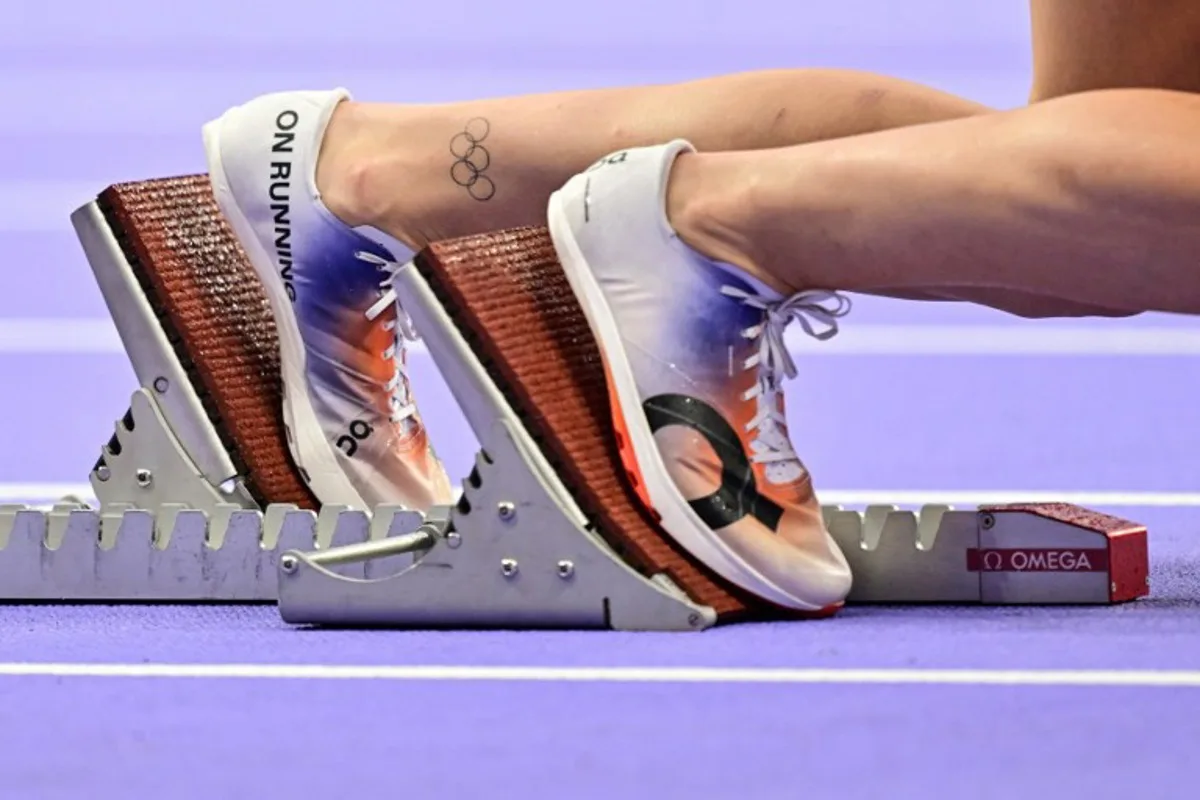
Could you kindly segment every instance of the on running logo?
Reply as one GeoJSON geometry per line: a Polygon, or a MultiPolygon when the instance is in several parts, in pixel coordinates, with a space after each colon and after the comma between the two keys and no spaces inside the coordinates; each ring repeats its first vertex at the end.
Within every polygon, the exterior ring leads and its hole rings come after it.
{"type": "Polygon", "coordinates": [[[359,448],[360,443],[369,438],[374,429],[369,424],[361,420],[355,420],[349,424],[348,432],[337,439],[336,446],[349,457],[353,457],[359,448]]]}
{"type": "Polygon", "coordinates": [[[269,206],[272,217],[274,244],[280,277],[290,301],[294,303],[296,299],[294,283],[292,229],[290,198],[292,163],[288,154],[293,152],[296,135],[294,131],[299,121],[298,113],[292,110],[284,110],[277,115],[271,150],[273,155],[269,167],[269,182],[268,186],[269,206]]]}
{"type": "Polygon", "coordinates": [[[663,394],[648,399],[642,404],[652,433],[669,426],[682,425],[702,435],[713,449],[721,463],[721,484],[711,495],[687,501],[703,522],[715,531],[734,524],[749,514],[773,532],[777,532],[783,511],[779,505],[758,492],[755,474],[743,445],[733,428],[715,408],[694,397],[675,394],[663,394]]]}

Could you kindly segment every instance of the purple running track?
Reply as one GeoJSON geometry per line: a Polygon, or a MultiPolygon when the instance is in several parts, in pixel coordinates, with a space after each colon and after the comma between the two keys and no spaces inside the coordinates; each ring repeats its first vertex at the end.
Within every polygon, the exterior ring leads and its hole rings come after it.
{"type": "MultiPolygon", "coordinates": [[[[37,664],[386,665],[573,667],[705,667],[929,670],[960,667],[1013,676],[1031,670],[1200,670],[1199,440],[1192,405],[1200,331],[1193,319],[1152,315],[1133,321],[1028,323],[961,306],[862,301],[834,355],[805,354],[789,401],[798,444],[825,490],[944,492],[994,490],[1098,493],[1150,527],[1155,596],[1147,602],[1113,609],[853,609],[826,623],[735,626],[695,636],[578,633],[290,631],[270,608],[0,607],[0,798],[152,797],[173,798],[445,797],[1043,798],[1193,797],[1200,690],[1187,688],[959,685],[530,682],[294,679],[86,677],[14,674],[37,664]]],[[[0,28],[0,291],[0,496],[33,500],[83,479],[134,385],[66,216],[110,182],[203,170],[200,123],[260,91],[346,85],[364,99],[427,102],[545,90],[666,81],[761,67],[817,65],[873,70],[921,81],[1004,108],[1022,104],[1030,81],[1026,4],[971,0],[710,3],[612,0],[600,6],[517,0],[418,5],[362,0],[351,15],[323,0],[165,4],[143,0],[63,4],[15,0],[0,28]]],[[[475,443],[426,356],[413,356],[418,395],[453,476],[465,475],[475,443]]]]}

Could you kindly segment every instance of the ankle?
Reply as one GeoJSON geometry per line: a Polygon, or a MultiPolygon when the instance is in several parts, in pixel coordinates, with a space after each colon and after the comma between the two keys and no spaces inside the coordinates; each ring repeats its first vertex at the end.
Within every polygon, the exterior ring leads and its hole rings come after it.
{"type": "Polygon", "coordinates": [[[753,205],[751,200],[754,190],[753,175],[737,168],[736,162],[720,154],[689,153],[680,156],[675,162],[669,181],[667,196],[667,220],[684,243],[705,257],[735,266],[784,295],[794,294],[799,289],[769,272],[764,266],[765,259],[759,256],[752,225],[753,205]]]}
{"type": "Polygon", "coordinates": [[[383,229],[382,220],[388,220],[387,232],[406,244],[412,245],[406,231],[397,230],[396,199],[405,193],[395,191],[397,173],[405,151],[407,108],[346,101],[339,105],[330,120],[318,159],[316,182],[322,200],[331,213],[351,227],[371,226],[383,229]]]}
{"type": "Polygon", "coordinates": [[[365,126],[362,103],[344,101],[339,104],[330,118],[318,156],[316,171],[316,187],[322,201],[332,214],[351,227],[368,224],[360,200],[364,169],[362,159],[365,126]]]}

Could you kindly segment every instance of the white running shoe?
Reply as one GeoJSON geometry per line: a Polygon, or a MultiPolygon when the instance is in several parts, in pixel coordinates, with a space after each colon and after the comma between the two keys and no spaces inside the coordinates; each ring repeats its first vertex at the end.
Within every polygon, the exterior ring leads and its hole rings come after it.
{"type": "Polygon", "coordinates": [[[784,345],[783,331],[795,319],[811,334],[823,339],[836,333],[836,319],[849,311],[849,302],[837,293],[812,291],[784,298],[738,268],[706,259],[683,243],[668,223],[665,206],[668,178],[676,157],[692,147],[679,140],[665,146],[626,150],[607,157],[567,183],[549,202],[549,225],[560,261],[598,341],[606,365],[618,442],[631,483],[670,536],[713,570],[735,584],[779,606],[814,612],[830,611],[842,603],[852,585],[848,563],[825,527],[810,477],[789,440],[780,383],[797,371],[784,345]]]}
{"type": "Polygon", "coordinates": [[[451,489],[445,470],[432,449],[411,393],[405,362],[405,338],[416,338],[407,318],[399,308],[389,282],[398,262],[412,258],[410,253],[395,254],[335,218],[323,204],[315,186],[316,163],[325,131],[336,105],[350,96],[343,90],[270,94],[235,108],[204,127],[203,135],[214,196],[265,288],[279,332],[284,396],[283,413],[293,457],[320,502],[369,509],[381,503],[399,503],[416,510],[451,501],[451,489]]]}

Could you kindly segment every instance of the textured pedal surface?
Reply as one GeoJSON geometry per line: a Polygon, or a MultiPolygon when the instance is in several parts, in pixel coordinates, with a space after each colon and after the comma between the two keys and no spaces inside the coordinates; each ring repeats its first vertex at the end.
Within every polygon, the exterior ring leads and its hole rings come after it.
{"type": "Polygon", "coordinates": [[[1118,517],[1067,503],[1023,503],[1017,504],[989,505],[981,506],[979,510],[985,512],[1006,512],[1013,513],[1022,512],[1049,519],[1098,533],[1116,535],[1131,531],[1145,531],[1145,525],[1118,517]]]}
{"type": "Polygon", "coordinates": [[[624,473],[613,436],[608,394],[599,350],[558,263],[550,237],[544,229],[517,229],[437,243],[418,255],[417,267],[457,326],[583,510],[607,541],[643,574],[666,573],[696,601],[714,609],[722,619],[767,613],[767,608],[717,577],[679,548],[652,521],[623,477],[624,473]]]}
{"type": "Polygon", "coordinates": [[[310,509],[318,507],[288,453],[282,417],[282,391],[277,334],[265,294],[244,254],[213,200],[207,176],[189,176],[114,185],[100,195],[99,204],[175,349],[237,469],[245,476],[248,489],[260,504],[287,503],[310,509]]]}

